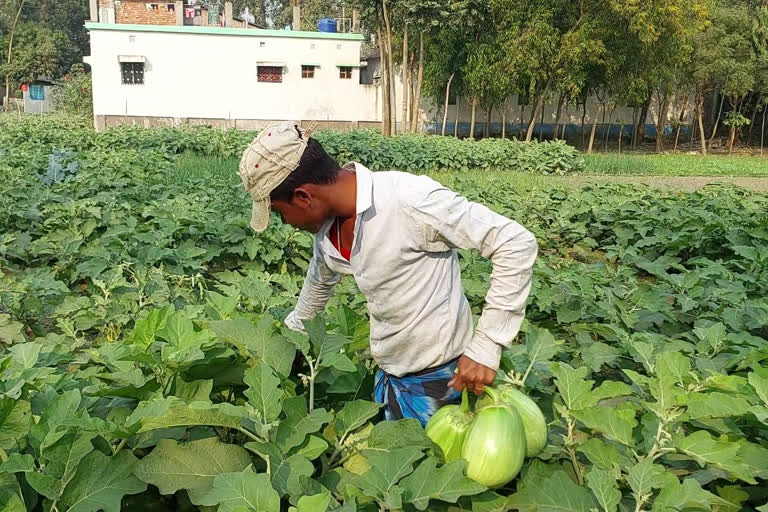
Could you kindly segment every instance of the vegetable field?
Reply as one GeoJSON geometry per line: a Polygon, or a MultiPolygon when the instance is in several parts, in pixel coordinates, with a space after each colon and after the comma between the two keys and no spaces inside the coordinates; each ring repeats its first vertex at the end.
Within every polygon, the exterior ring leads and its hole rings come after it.
{"type": "MultiPolygon", "coordinates": [[[[0,511],[90,511],[147,510],[262,511],[447,510],[547,512],[655,512],[768,510],[768,197],[719,186],[688,194],[607,185],[575,191],[556,188],[522,192],[501,182],[492,188],[476,186],[472,173],[458,172],[444,183],[524,224],[538,236],[540,252],[524,330],[514,348],[504,353],[498,380],[518,386],[540,406],[549,427],[545,448],[524,463],[519,477],[501,488],[488,489],[466,477],[464,460],[448,462],[415,420],[378,421],[379,406],[371,400],[375,365],[369,353],[365,303],[351,279],[342,279],[325,314],[308,325],[309,337],[287,331],[280,322],[296,299],[311,252],[311,237],[275,222],[263,236],[254,237],[248,229],[249,203],[232,168],[232,179],[169,179],[177,152],[171,130],[132,129],[93,135],[80,126],[0,124],[0,425],[0,511]]],[[[491,266],[479,254],[461,253],[464,287],[477,315],[482,307],[491,266]]]]}

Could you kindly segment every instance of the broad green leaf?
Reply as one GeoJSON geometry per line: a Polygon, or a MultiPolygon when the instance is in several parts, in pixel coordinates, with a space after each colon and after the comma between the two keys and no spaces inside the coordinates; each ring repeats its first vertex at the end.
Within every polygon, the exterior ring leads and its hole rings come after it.
{"type": "Polygon", "coordinates": [[[33,368],[38,361],[41,350],[43,345],[34,341],[12,345],[8,350],[12,358],[12,369],[18,372],[28,369],[33,368]]]}
{"type": "Polygon", "coordinates": [[[9,455],[7,460],[0,465],[0,474],[5,473],[30,472],[35,469],[34,459],[32,455],[26,454],[12,453],[14,454],[9,455]]]}
{"type": "Polygon", "coordinates": [[[582,359],[584,363],[590,366],[593,371],[599,372],[603,365],[612,365],[621,355],[621,351],[616,348],[601,342],[595,342],[582,352],[582,359]]]}
{"type": "Polygon", "coordinates": [[[295,346],[283,336],[274,334],[274,319],[269,315],[262,315],[256,325],[245,318],[240,317],[231,320],[215,321],[209,324],[211,329],[224,341],[233,345],[244,355],[248,354],[257,359],[265,362],[276,372],[285,378],[289,375],[296,352],[295,346]]]}
{"type": "Polygon", "coordinates": [[[660,512],[672,509],[681,511],[694,509],[711,511],[715,505],[718,510],[726,512],[737,512],[741,507],[703,489],[695,479],[690,478],[683,481],[683,483],[675,482],[661,489],[659,494],[653,504],[653,508],[654,512],[660,512]]]}
{"type": "Polygon", "coordinates": [[[78,408],[82,400],[81,392],[77,389],[73,389],[55,396],[44,408],[40,417],[40,421],[31,427],[29,433],[29,440],[32,445],[40,451],[44,450],[47,446],[54,443],[63,435],[64,431],[57,433],[60,426],[67,420],[75,418],[78,413],[78,408]]]}
{"type": "Polygon", "coordinates": [[[273,488],[282,496],[300,494],[302,490],[302,478],[307,478],[313,475],[314,470],[314,466],[307,458],[300,455],[293,455],[281,461],[272,461],[275,466],[271,468],[271,483],[273,488]]]}
{"type": "Polygon", "coordinates": [[[510,509],[509,496],[503,496],[491,491],[488,491],[471,497],[472,512],[506,512],[510,509]]]}
{"type": "Polygon", "coordinates": [[[0,473],[0,511],[5,512],[27,512],[27,508],[25,505],[21,489],[15,475],[9,474],[4,474],[0,473]]]}
{"type": "Polygon", "coordinates": [[[633,429],[639,424],[635,418],[636,411],[632,405],[625,403],[614,408],[608,407],[593,407],[578,411],[572,411],[572,414],[589,428],[594,431],[602,433],[607,439],[617,441],[630,447],[634,447],[633,433],[633,429]]]}
{"type": "Polygon", "coordinates": [[[136,320],[135,326],[131,336],[131,342],[146,348],[150,346],[155,341],[157,332],[165,327],[168,318],[174,310],[173,306],[169,305],[159,309],[154,309],[145,317],[136,320]]]}
{"type": "Polygon", "coordinates": [[[50,447],[43,452],[44,457],[49,461],[45,466],[45,470],[46,474],[58,480],[59,484],[56,493],[58,497],[64,489],[63,486],[72,476],[78,468],[78,466],[85,456],[94,450],[91,440],[97,436],[92,433],[80,434],[68,433],[50,447]]]}
{"type": "Polygon", "coordinates": [[[216,426],[231,428],[239,428],[247,414],[244,408],[227,403],[212,404],[211,402],[193,402],[189,404],[180,403],[169,407],[163,414],[156,416],[149,415],[140,418],[134,414],[128,420],[140,419],[141,425],[138,432],[147,432],[157,429],[184,426],[195,426],[199,425],[216,426]]]}
{"type": "Polygon", "coordinates": [[[547,477],[532,479],[524,478],[518,487],[518,491],[510,497],[509,502],[512,507],[522,512],[588,512],[595,507],[595,503],[590,492],[586,488],[578,486],[563,470],[557,470],[547,477]]]}
{"type": "Polygon", "coordinates": [[[686,437],[677,440],[677,446],[680,451],[691,457],[702,467],[711,464],[732,474],[736,477],[754,485],[756,482],[749,468],[743,461],[739,455],[740,447],[738,443],[726,441],[715,440],[710,433],[704,430],[699,430],[686,437]]]}
{"type": "Polygon", "coordinates": [[[306,399],[302,396],[289,398],[285,400],[283,409],[286,414],[286,418],[279,423],[276,438],[276,442],[280,447],[284,454],[287,454],[291,449],[300,445],[305,441],[307,435],[317,432],[325,424],[333,420],[333,415],[324,409],[314,409],[312,413],[308,413],[306,399]]]}
{"type": "Polygon", "coordinates": [[[768,407],[768,377],[763,377],[753,371],[748,374],[748,379],[749,383],[754,389],[758,396],[763,402],[768,407]]]}
{"type": "Polygon", "coordinates": [[[329,445],[324,439],[314,435],[308,437],[306,441],[297,449],[295,453],[303,456],[310,460],[314,460],[325,452],[329,445]]]}
{"type": "Polygon", "coordinates": [[[556,379],[556,384],[565,405],[568,409],[573,410],[582,409],[591,405],[591,392],[593,381],[586,379],[588,371],[587,367],[582,367],[575,369],[565,363],[553,363],[552,371],[556,379]]]}
{"type": "Polygon", "coordinates": [[[589,460],[593,464],[597,467],[607,470],[616,471],[628,467],[631,463],[630,459],[619,451],[615,446],[597,438],[589,438],[586,442],[579,446],[578,451],[582,452],[589,460]]]}
{"type": "Polygon", "coordinates": [[[382,405],[377,403],[364,400],[354,400],[345,404],[341,411],[338,412],[335,423],[335,430],[340,439],[344,439],[348,434],[362,426],[370,419],[377,415],[382,405]]]}
{"type": "Polygon", "coordinates": [[[12,321],[10,315],[4,314],[0,314],[0,343],[10,344],[25,342],[26,340],[23,333],[24,329],[24,325],[20,322],[12,321]]]}
{"type": "Polygon", "coordinates": [[[138,478],[157,487],[161,494],[172,494],[181,489],[186,489],[193,504],[202,504],[201,499],[211,488],[215,477],[223,473],[241,472],[252,463],[246,450],[239,446],[221,443],[218,438],[206,438],[181,445],[175,440],[161,440],[151,453],[143,458],[136,466],[135,473],[138,478]]]}
{"type": "Polygon", "coordinates": [[[664,352],[657,355],[655,368],[656,374],[659,378],[673,382],[677,384],[682,383],[685,378],[690,371],[690,359],[678,352],[664,352]]]}
{"type": "Polygon", "coordinates": [[[4,447],[10,441],[24,438],[29,431],[32,424],[32,417],[30,409],[30,403],[23,400],[16,400],[9,398],[4,398],[0,400],[0,448],[4,447]]]}
{"type": "Polygon", "coordinates": [[[168,317],[164,326],[155,333],[157,337],[161,338],[168,343],[161,350],[162,360],[168,364],[180,365],[203,359],[204,355],[201,349],[202,345],[210,341],[208,333],[204,331],[195,331],[193,323],[183,312],[173,312],[168,317]]]}
{"type": "Polygon", "coordinates": [[[746,415],[749,411],[751,406],[749,402],[740,397],[717,392],[710,393],[693,393],[688,397],[687,404],[687,411],[691,419],[716,418],[720,418],[746,415]]]}
{"type": "Polygon", "coordinates": [[[299,499],[297,503],[297,512],[327,512],[332,497],[330,491],[325,491],[325,492],[311,496],[304,496],[299,499]]]}
{"type": "Polygon", "coordinates": [[[677,482],[677,478],[671,473],[667,472],[665,468],[659,464],[655,464],[649,459],[645,459],[628,470],[627,481],[636,497],[644,496],[649,493],[654,489],[664,488],[677,482]]]}
{"type": "Polygon", "coordinates": [[[218,512],[280,512],[280,496],[271,486],[269,476],[263,473],[257,474],[249,467],[241,472],[232,472],[220,474],[216,476],[208,493],[201,497],[199,505],[210,506],[219,505],[218,512]]]}
{"type": "Polygon", "coordinates": [[[631,396],[633,393],[632,388],[628,385],[622,382],[605,380],[599,386],[592,390],[589,402],[590,406],[594,405],[603,400],[625,396],[631,396]]]}
{"type": "Polygon", "coordinates": [[[375,498],[382,504],[390,508],[402,508],[402,497],[403,489],[397,485],[400,480],[413,471],[413,464],[422,457],[422,451],[417,448],[397,448],[385,453],[368,456],[370,469],[360,477],[361,488],[367,495],[375,498]]]}
{"type": "Polygon", "coordinates": [[[343,348],[349,342],[346,338],[340,335],[327,332],[323,318],[318,314],[313,320],[304,322],[305,328],[310,340],[312,354],[317,359],[318,368],[333,367],[343,371],[356,371],[356,367],[348,357],[342,353],[343,348]]]}
{"type": "Polygon", "coordinates": [[[129,450],[124,450],[111,458],[97,451],[92,452],[81,461],[76,473],[65,489],[60,501],[67,505],[67,512],[96,512],[100,510],[107,512],[119,512],[121,508],[121,501],[124,496],[141,493],[147,488],[146,484],[138,479],[133,473],[138,460],[129,450]]]}
{"type": "Polygon", "coordinates": [[[367,442],[368,449],[386,451],[397,448],[412,447],[423,449],[429,448],[432,444],[418,420],[414,419],[400,419],[402,420],[380,422],[376,424],[371,432],[367,442]]]}
{"type": "Polygon", "coordinates": [[[615,512],[618,505],[622,497],[622,494],[617,485],[615,476],[610,472],[594,467],[586,475],[586,483],[594,495],[604,512],[615,512]]]}
{"type": "Polygon", "coordinates": [[[245,394],[251,404],[258,413],[264,423],[270,423],[279,417],[281,410],[281,403],[283,396],[283,392],[280,388],[280,379],[274,375],[273,370],[269,365],[261,361],[257,361],[253,367],[247,370],[244,377],[244,381],[249,387],[245,394]]]}
{"type": "Polygon", "coordinates": [[[533,328],[526,336],[525,346],[529,361],[533,363],[550,360],[553,357],[561,350],[562,340],[556,340],[549,330],[545,329],[533,328]]]}
{"type": "Polygon", "coordinates": [[[720,322],[718,322],[706,328],[695,328],[694,333],[700,340],[707,343],[712,350],[717,351],[721,350],[724,345],[725,345],[727,337],[727,333],[725,325],[720,322]]]}
{"type": "Polygon", "coordinates": [[[466,460],[457,460],[438,468],[436,460],[430,457],[422,462],[413,472],[402,480],[398,485],[403,488],[403,502],[411,503],[419,510],[426,510],[431,499],[454,503],[461,497],[474,495],[486,491],[485,487],[471,480],[465,476],[466,460]]]}
{"type": "Polygon", "coordinates": [[[209,401],[213,386],[213,379],[203,380],[198,380],[187,382],[178,375],[174,381],[174,391],[173,395],[187,402],[205,401],[209,401]]]}

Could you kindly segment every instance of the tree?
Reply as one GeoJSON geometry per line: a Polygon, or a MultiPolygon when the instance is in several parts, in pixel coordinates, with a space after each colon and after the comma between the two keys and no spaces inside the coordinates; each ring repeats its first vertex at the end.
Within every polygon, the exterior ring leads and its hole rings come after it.
{"type": "Polygon", "coordinates": [[[23,83],[35,80],[41,76],[60,77],[67,71],[67,64],[71,62],[78,53],[78,49],[68,38],[64,32],[54,30],[36,23],[26,22],[18,25],[14,30],[0,40],[1,47],[9,49],[8,58],[4,64],[0,65],[0,75],[4,77],[7,88],[6,97],[6,105],[9,91],[23,83]]]}

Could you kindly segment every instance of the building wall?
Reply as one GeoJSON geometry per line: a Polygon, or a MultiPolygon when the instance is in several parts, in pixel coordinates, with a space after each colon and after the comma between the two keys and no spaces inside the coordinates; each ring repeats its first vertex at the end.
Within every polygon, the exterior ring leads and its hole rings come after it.
{"type": "Polygon", "coordinates": [[[361,40],[270,36],[271,31],[186,27],[181,31],[143,31],[115,25],[109,30],[90,25],[92,55],[85,59],[92,67],[95,116],[148,117],[175,119],[260,120],[283,120],[292,119],[325,121],[368,122],[381,120],[376,87],[359,85],[359,68],[353,68],[352,79],[340,79],[338,65],[353,65],[360,62],[361,40]],[[144,85],[122,85],[119,55],[143,56],[145,60],[144,85]],[[285,63],[281,83],[258,82],[257,67],[259,63],[285,63]],[[304,79],[301,75],[301,64],[319,64],[313,79],[304,79]]]}
{"type": "Polygon", "coordinates": [[[149,2],[134,0],[114,0],[115,14],[115,22],[125,24],[173,25],[176,25],[176,21],[175,2],[149,2]]]}
{"type": "Polygon", "coordinates": [[[43,100],[35,100],[31,99],[29,90],[23,93],[23,97],[24,113],[46,113],[54,110],[51,96],[53,91],[53,86],[46,85],[42,88],[44,89],[43,100]]]}

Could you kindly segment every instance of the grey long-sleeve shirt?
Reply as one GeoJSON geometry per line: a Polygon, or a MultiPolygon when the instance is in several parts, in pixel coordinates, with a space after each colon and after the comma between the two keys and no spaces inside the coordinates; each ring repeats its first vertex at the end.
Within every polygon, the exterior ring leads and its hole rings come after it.
{"type": "Polygon", "coordinates": [[[536,238],[519,224],[461,196],[427,177],[397,172],[373,172],[355,163],[357,183],[357,213],[350,262],[344,259],[328,239],[331,220],[315,235],[312,260],[296,306],[284,323],[293,330],[304,330],[301,321],[310,319],[323,310],[341,274],[351,274],[367,300],[370,322],[370,348],[375,361],[385,372],[398,376],[440,365],[462,354],[493,369],[498,368],[502,348],[509,346],[520,329],[531,284],[532,269],[537,253],[536,238]],[[493,268],[485,306],[474,334],[470,306],[462,289],[456,248],[477,250],[492,261],[493,268]]]}

